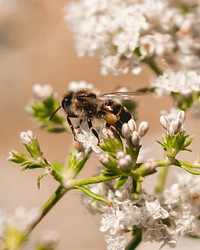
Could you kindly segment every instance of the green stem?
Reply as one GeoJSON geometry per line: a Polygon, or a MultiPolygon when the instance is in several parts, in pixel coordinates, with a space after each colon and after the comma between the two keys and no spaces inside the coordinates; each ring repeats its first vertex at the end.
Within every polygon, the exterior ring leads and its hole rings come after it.
{"type": "Polygon", "coordinates": [[[137,229],[133,239],[131,240],[125,249],[126,250],[132,250],[136,249],[137,246],[141,243],[142,239],[142,231],[141,229],[137,229]]]}
{"type": "Polygon", "coordinates": [[[149,59],[147,59],[143,61],[151,68],[151,70],[158,76],[159,76],[163,74],[162,71],[155,62],[156,61],[149,59]]]}
{"type": "Polygon", "coordinates": [[[60,185],[57,189],[49,199],[43,206],[40,211],[40,215],[39,216],[30,227],[27,231],[26,233],[26,237],[28,237],[28,236],[35,227],[45,216],[55,205],[66,193],[69,190],[64,187],[60,185]]]}
{"type": "Polygon", "coordinates": [[[166,181],[166,179],[169,167],[167,166],[162,168],[161,167],[160,172],[158,178],[158,180],[155,190],[156,193],[159,193],[163,191],[166,181]]]}

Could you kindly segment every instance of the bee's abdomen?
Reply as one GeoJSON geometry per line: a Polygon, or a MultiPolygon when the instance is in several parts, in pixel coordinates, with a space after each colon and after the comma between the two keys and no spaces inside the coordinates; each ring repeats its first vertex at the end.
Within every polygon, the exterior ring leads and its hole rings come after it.
{"type": "Polygon", "coordinates": [[[108,126],[108,127],[112,125],[113,126],[121,133],[122,126],[123,124],[128,122],[132,117],[132,116],[129,112],[124,106],[119,103],[109,100],[103,104],[101,108],[102,112],[101,114],[102,114],[107,123],[106,126],[108,126]],[[112,116],[108,114],[112,114],[114,116],[112,116]],[[105,113],[103,112],[104,110],[105,112],[105,113]],[[112,119],[110,119],[111,116],[112,119]],[[111,121],[112,120],[112,123],[111,121]]]}

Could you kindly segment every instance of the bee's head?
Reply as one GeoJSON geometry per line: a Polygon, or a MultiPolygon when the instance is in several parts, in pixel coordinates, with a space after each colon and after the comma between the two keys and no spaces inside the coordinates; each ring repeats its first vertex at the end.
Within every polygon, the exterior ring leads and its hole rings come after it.
{"type": "Polygon", "coordinates": [[[63,99],[61,103],[62,108],[67,112],[67,111],[69,108],[72,102],[72,93],[70,93],[66,95],[63,99]]]}

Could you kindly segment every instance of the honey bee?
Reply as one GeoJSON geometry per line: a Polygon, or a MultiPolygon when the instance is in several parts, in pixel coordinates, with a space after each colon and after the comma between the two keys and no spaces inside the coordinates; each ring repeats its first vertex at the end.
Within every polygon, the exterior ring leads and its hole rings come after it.
{"type": "Polygon", "coordinates": [[[76,134],[75,129],[73,124],[71,118],[77,118],[79,122],[78,126],[84,121],[86,121],[89,129],[91,130],[94,135],[98,140],[98,145],[100,142],[99,134],[94,126],[93,128],[93,119],[100,119],[106,121],[106,127],[109,128],[112,126],[121,134],[123,124],[128,122],[132,117],[131,113],[121,104],[113,99],[130,99],[133,95],[144,94],[143,92],[115,92],[99,95],[97,95],[89,90],[81,90],[79,91],[71,91],[66,94],[63,99],[59,108],[62,107],[67,115],[67,121],[71,129],[75,140],[76,134]]]}

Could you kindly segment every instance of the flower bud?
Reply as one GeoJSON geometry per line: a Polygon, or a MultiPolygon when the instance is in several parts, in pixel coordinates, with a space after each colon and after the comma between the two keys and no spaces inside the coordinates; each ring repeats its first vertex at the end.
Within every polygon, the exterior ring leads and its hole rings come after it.
{"type": "Polygon", "coordinates": [[[184,123],[186,114],[185,113],[182,109],[181,111],[179,111],[177,115],[177,119],[179,119],[181,123],[181,125],[184,123]]]}
{"type": "Polygon", "coordinates": [[[119,161],[120,158],[124,158],[125,157],[125,153],[123,151],[119,151],[116,155],[116,157],[119,161]]]}
{"type": "Polygon", "coordinates": [[[127,139],[129,139],[131,136],[131,132],[127,123],[124,123],[122,127],[122,132],[121,132],[123,137],[127,139]]]}
{"type": "Polygon", "coordinates": [[[131,132],[132,130],[132,132],[136,130],[136,124],[134,120],[135,119],[130,119],[128,122],[128,126],[130,130],[131,132]]]}
{"type": "Polygon", "coordinates": [[[172,124],[172,128],[174,132],[174,134],[176,134],[180,131],[182,124],[180,120],[181,119],[176,118],[172,124]]]}
{"type": "Polygon", "coordinates": [[[160,121],[160,122],[162,126],[165,130],[168,130],[170,123],[167,117],[168,116],[162,115],[161,114],[160,121]]]}
{"type": "Polygon", "coordinates": [[[149,129],[149,125],[148,122],[144,121],[140,123],[138,130],[139,135],[142,137],[147,133],[149,129]]]}
{"type": "Polygon", "coordinates": [[[135,145],[139,145],[140,139],[139,135],[137,131],[134,131],[132,134],[131,141],[133,144],[133,145],[137,146],[135,145]]]}

